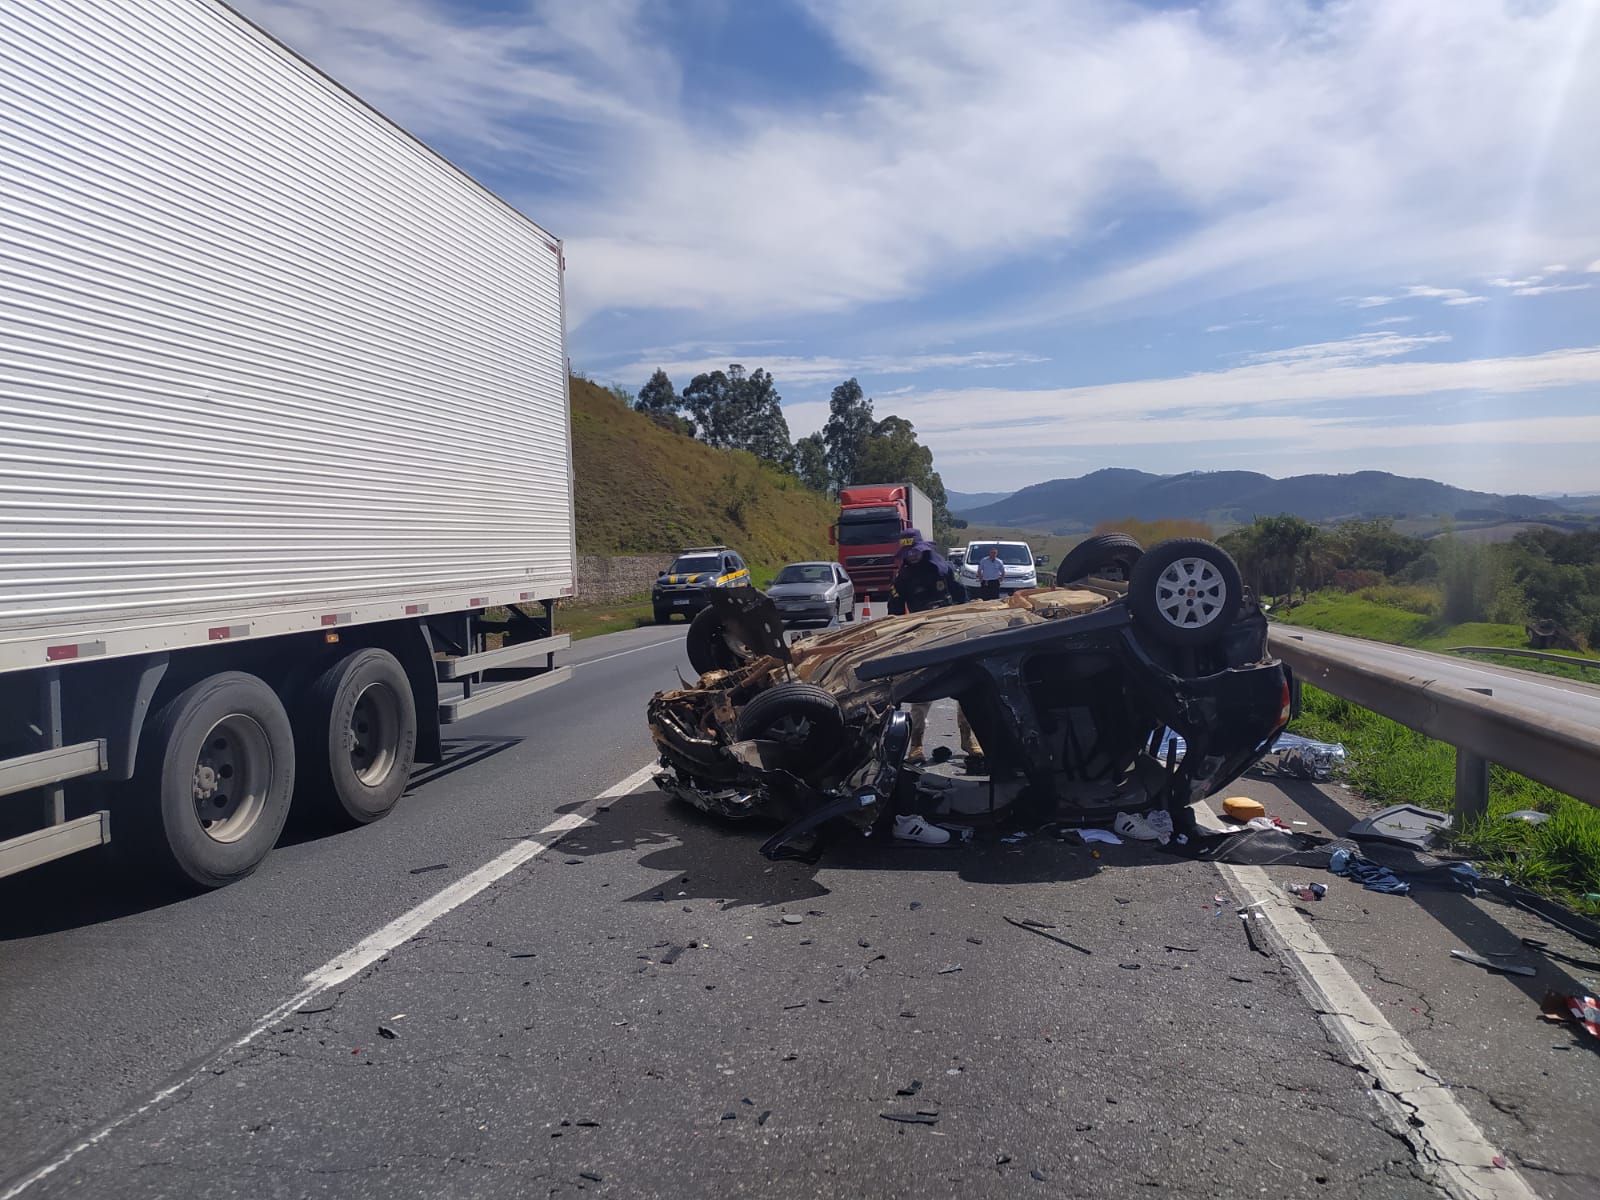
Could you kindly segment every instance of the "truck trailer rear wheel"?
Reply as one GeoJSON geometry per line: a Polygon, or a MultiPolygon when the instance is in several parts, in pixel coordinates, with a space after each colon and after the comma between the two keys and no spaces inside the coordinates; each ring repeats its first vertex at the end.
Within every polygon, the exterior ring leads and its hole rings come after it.
{"type": "Polygon", "coordinates": [[[289,810],[295,775],[295,745],[289,719],[279,698],[265,682],[244,672],[224,672],[198,681],[168,702],[147,728],[135,778],[136,840],[173,872],[204,888],[222,887],[252,873],[277,841],[289,810]]]}
{"type": "Polygon", "coordinates": [[[385,649],[369,648],[352,652],[329,667],[306,690],[299,730],[301,792],[344,823],[367,824],[384,816],[395,806],[408,784],[416,752],[418,722],[411,686],[401,663],[385,649]]]}

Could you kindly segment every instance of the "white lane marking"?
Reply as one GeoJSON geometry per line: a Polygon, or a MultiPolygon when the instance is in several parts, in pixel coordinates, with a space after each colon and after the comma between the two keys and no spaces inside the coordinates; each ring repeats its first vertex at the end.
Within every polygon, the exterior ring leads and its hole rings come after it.
{"type": "Polygon", "coordinates": [[[655,764],[649,764],[596,796],[596,800],[610,799],[632,793],[649,780],[660,768],[655,764]]]}
{"type": "Polygon", "coordinates": [[[542,834],[555,834],[567,832],[591,823],[588,817],[578,810],[561,816],[538,832],[542,834]]]}
{"type": "MultiPolygon", "coordinates": [[[[0,1192],[0,1200],[14,1200],[29,1188],[58,1171],[83,1152],[99,1144],[116,1131],[182,1090],[219,1060],[242,1049],[293,1012],[332,987],[349,980],[444,915],[559,842],[559,836],[547,842],[524,840],[412,909],[302,978],[303,988],[260,1018],[246,1033],[215,1054],[209,1055],[199,1067],[162,1089],[134,1109],[110,1121],[0,1192]]],[[[598,802],[631,793],[658,768],[650,764],[602,792],[582,808],[565,815],[542,833],[565,832],[554,827],[576,819],[567,829],[586,823],[598,802]]]]}
{"type": "Polygon", "coordinates": [[[1357,1064],[1373,1078],[1375,1095],[1398,1116],[1400,1128],[1423,1164],[1437,1171],[1437,1182],[1455,1200],[1538,1200],[1537,1195],[1513,1168],[1496,1168],[1492,1161],[1497,1151],[1439,1077],[1373,1003],[1322,938],[1260,867],[1216,864],[1242,904],[1258,905],[1277,935],[1287,962],[1308,1002],[1317,1010],[1326,1028],[1357,1064]]]}
{"type": "Polygon", "coordinates": [[[671,644],[678,639],[668,638],[639,647],[595,658],[571,663],[573,667],[593,664],[671,644]]]}

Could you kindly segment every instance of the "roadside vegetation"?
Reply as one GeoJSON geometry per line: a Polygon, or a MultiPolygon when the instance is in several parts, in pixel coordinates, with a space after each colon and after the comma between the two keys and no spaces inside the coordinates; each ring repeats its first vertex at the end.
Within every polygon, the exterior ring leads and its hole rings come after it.
{"type": "MultiPolygon", "coordinates": [[[[1562,654],[1600,660],[1591,648],[1600,644],[1600,532],[1530,528],[1504,544],[1471,543],[1446,532],[1430,540],[1397,531],[1388,521],[1355,521],[1328,528],[1284,516],[1260,519],[1221,538],[1258,594],[1276,600],[1274,615],[1286,623],[1427,650],[1467,645],[1529,649],[1530,642],[1562,654]]],[[[1453,845],[1488,868],[1591,914],[1600,915],[1600,810],[1497,766],[1491,768],[1490,807],[1486,818],[1454,831],[1453,845]],[[1549,815],[1541,824],[1507,817],[1520,809],[1549,815]]],[[[1344,743],[1350,753],[1349,780],[1354,789],[1377,805],[1412,803],[1448,811],[1453,807],[1455,748],[1308,686],[1304,714],[1293,728],[1306,736],[1344,743]]],[[[1485,662],[1600,682],[1600,670],[1506,656],[1483,656],[1485,662]]]]}

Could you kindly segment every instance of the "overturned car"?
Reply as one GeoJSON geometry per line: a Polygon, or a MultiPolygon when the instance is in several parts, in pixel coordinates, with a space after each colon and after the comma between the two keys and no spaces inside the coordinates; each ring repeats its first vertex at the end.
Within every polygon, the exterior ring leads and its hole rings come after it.
{"type": "Polygon", "coordinates": [[[1202,539],[1173,539],[1143,552],[1129,537],[1108,535],[1086,541],[1064,560],[1057,587],[863,623],[786,643],[775,605],[754,588],[718,592],[689,633],[690,660],[702,674],[696,686],[655,694],[647,718],[661,757],[658,787],[698,808],[727,818],[766,817],[786,823],[762,848],[767,857],[814,857],[828,828],[853,826],[865,833],[894,813],[911,811],[977,826],[987,822],[1105,821],[1118,812],[1164,807],[1179,832],[1193,831],[1192,803],[1217,791],[1262,757],[1293,714],[1295,689],[1288,667],[1268,655],[1266,620],[1226,551],[1202,539]],[[906,763],[911,721],[903,706],[953,697],[983,746],[988,778],[958,789],[933,766],[906,763]]]}

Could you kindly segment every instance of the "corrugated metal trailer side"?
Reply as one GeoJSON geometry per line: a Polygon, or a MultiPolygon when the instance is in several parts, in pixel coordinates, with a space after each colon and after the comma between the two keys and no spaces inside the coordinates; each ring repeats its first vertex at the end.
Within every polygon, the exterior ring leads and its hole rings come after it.
{"type": "MultiPolygon", "coordinates": [[[[228,669],[264,684],[300,728],[299,702],[335,708],[349,697],[321,674],[364,652],[367,672],[411,682],[417,754],[437,752],[437,724],[558,681],[550,602],[573,591],[574,522],[560,242],[241,17],[214,0],[8,0],[0,10],[0,795],[43,794],[49,827],[69,825],[61,784],[80,775],[132,776],[140,743],[179,690],[228,669]],[[510,605],[493,649],[482,610],[510,605]]],[[[103,818],[50,842],[105,840],[103,818]]],[[[228,770],[244,771],[251,733],[225,723],[242,739],[228,770]]],[[[0,800],[0,875],[8,869],[5,803],[0,800]]],[[[406,713],[384,710],[372,722],[406,725],[406,713]]],[[[270,714],[249,717],[271,734],[270,714]]]]}

